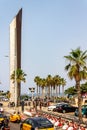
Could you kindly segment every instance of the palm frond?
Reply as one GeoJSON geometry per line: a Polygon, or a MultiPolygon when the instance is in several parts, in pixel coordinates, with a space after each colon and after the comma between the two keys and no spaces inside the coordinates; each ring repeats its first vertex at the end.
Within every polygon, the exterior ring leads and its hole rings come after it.
{"type": "Polygon", "coordinates": [[[65,69],[66,71],[70,68],[71,64],[69,64],[65,66],[65,69]]]}

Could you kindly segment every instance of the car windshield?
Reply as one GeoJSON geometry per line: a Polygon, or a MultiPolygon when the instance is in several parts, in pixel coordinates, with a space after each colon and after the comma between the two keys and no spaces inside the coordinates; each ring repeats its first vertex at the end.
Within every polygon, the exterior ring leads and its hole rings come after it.
{"type": "Polygon", "coordinates": [[[5,116],[2,114],[0,114],[0,118],[3,118],[5,116]]]}
{"type": "Polygon", "coordinates": [[[35,120],[36,128],[38,125],[38,128],[49,128],[53,127],[53,125],[48,119],[44,118],[39,118],[35,120]]]}

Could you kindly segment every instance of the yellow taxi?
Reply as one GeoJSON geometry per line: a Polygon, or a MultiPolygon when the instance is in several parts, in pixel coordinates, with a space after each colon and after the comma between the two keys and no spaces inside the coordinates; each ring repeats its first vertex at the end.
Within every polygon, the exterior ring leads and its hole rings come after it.
{"type": "Polygon", "coordinates": [[[43,117],[30,117],[32,118],[28,118],[26,119],[20,123],[20,130],[54,130],[54,126],[47,118],[43,117]]]}
{"type": "Polygon", "coordinates": [[[4,120],[4,115],[0,113],[0,122],[4,120]]]}
{"type": "Polygon", "coordinates": [[[20,114],[16,113],[12,114],[11,113],[9,119],[10,121],[11,122],[15,122],[19,123],[21,121],[21,117],[20,114]]]}

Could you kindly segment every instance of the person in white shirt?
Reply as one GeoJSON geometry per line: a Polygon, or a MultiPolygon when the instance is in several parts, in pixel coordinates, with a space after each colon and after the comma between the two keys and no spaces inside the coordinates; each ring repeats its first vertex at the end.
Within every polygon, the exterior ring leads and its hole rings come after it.
{"type": "Polygon", "coordinates": [[[62,130],[67,130],[69,126],[69,121],[65,121],[64,126],[63,124],[62,130]]]}
{"type": "Polygon", "coordinates": [[[74,123],[73,122],[69,122],[69,126],[67,130],[74,130],[74,123]]]}

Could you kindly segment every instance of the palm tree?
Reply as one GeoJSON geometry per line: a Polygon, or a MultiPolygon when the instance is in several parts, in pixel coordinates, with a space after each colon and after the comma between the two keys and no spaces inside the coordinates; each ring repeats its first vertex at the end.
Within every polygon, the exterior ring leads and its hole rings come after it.
{"type": "Polygon", "coordinates": [[[57,97],[59,95],[59,91],[60,81],[60,76],[59,75],[55,75],[54,77],[55,83],[56,95],[57,97]]]}
{"type": "MultiPolygon", "coordinates": [[[[17,94],[18,100],[20,100],[20,94],[21,90],[20,85],[21,81],[26,82],[26,77],[25,79],[26,74],[24,73],[22,69],[18,68],[20,69],[18,69],[14,71],[13,72],[10,78],[12,81],[13,79],[13,83],[17,82],[17,94]]],[[[19,101],[19,102],[20,102],[21,101],[19,101]]],[[[17,105],[18,105],[18,104],[17,103],[17,105]]]]}
{"type": "Polygon", "coordinates": [[[87,50],[83,52],[80,48],[78,48],[76,49],[71,51],[70,54],[71,55],[65,56],[63,57],[66,58],[69,62],[67,66],[65,68],[66,71],[67,69],[68,75],[71,80],[74,79],[76,83],[76,87],[78,96],[78,102],[79,116],[79,121],[82,121],[81,105],[81,99],[83,98],[81,98],[80,83],[81,81],[87,79],[87,69],[86,65],[87,57],[87,50]]]}
{"type": "Polygon", "coordinates": [[[34,82],[36,83],[37,87],[37,97],[38,95],[38,90],[40,78],[41,77],[37,76],[34,78],[34,82]]]}
{"type": "Polygon", "coordinates": [[[46,97],[45,96],[45,88],[47,84],[46,81],[45,77],[44,79],[43,77],[40,81],[40,86],[42,89],[42,98],[46,97]]]}
{"type": "Polygon", "coordinates": [[[55,75],[52,79],[52,83],[53,91],[53,95],[55,98],[55,94],[56,82],[56,78],[55,75]]]}
{"type": "Polygon", "coordinates": [[[22,82],[20,81],[26,82],[25,76],[27,75],[22,71],[24,70],[18,69],[17,68],[16,73],[14,70],[11,76],[11,81],[12,79],[14,84],[15,81],[15,77],[17,82],[18,83],[22,82]]]}
{"type": "Polygon", "coordinates": [[[46,79],[48,90],[48,94],[47,92],[48,95],[46,96],[50,97],[51,95],[50,94],[50,90],[52,78],[53,77],[49,74],[46,79]]]}
{"type": "Polygon", "coordinates": [[[6,95],[9,100],[11,95],[10,91],[7,91],[6,95]]]}
{"type": "Polygon", "coordinates": [[[64,87],[66,84],[66,80],[63,78],[61,78],[61,82],[62,88],[62,94],[64,94],[64,87]]]}

